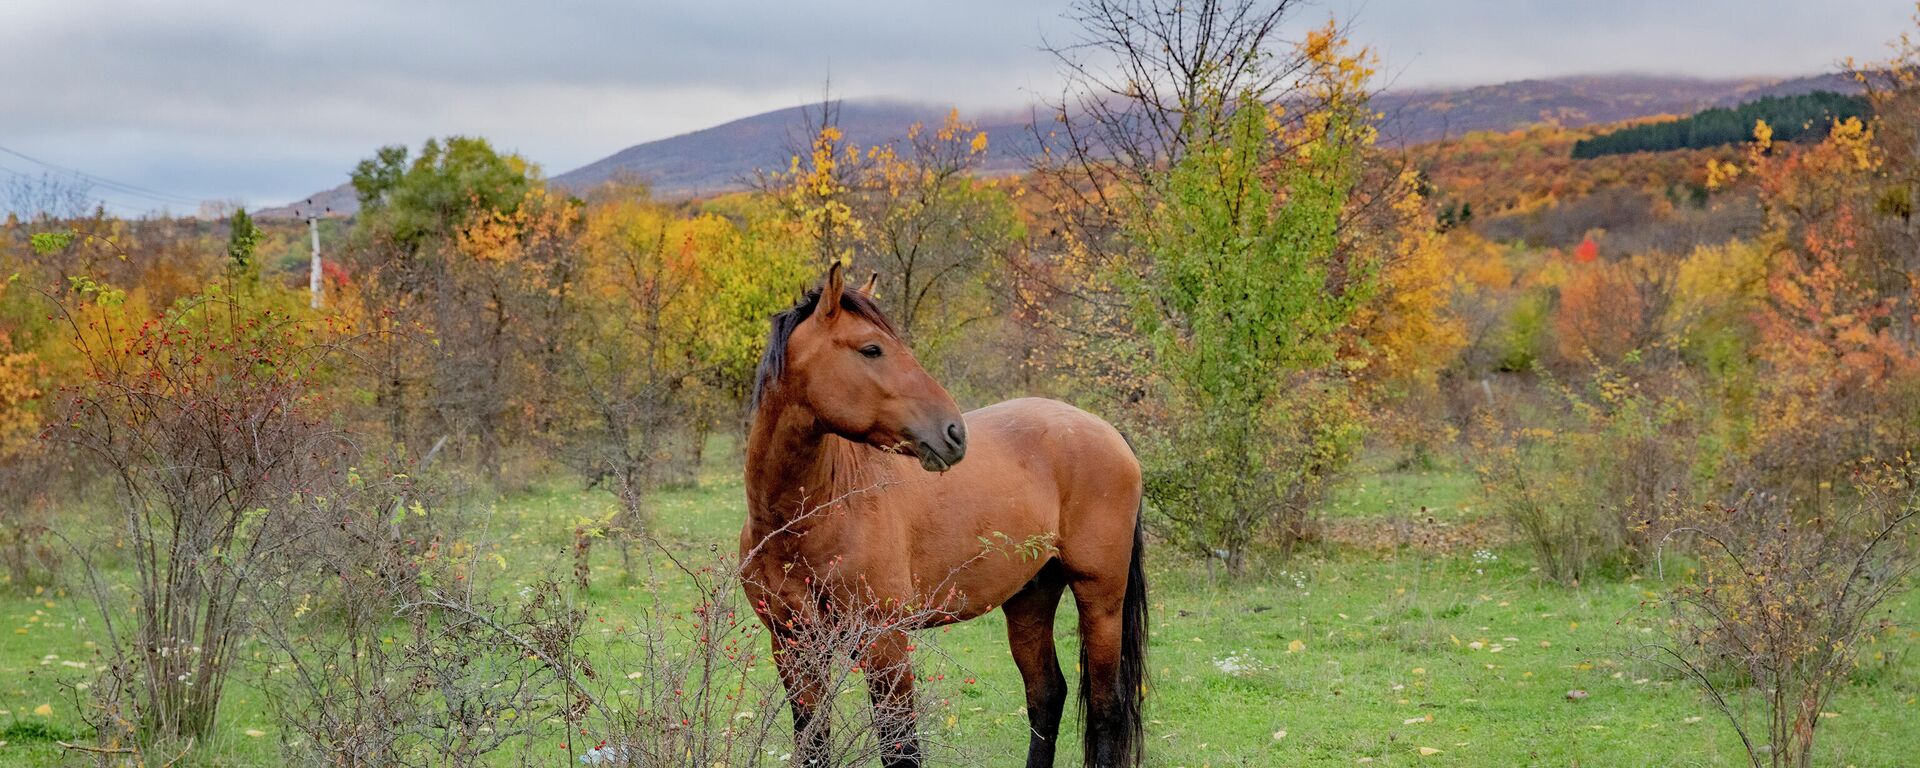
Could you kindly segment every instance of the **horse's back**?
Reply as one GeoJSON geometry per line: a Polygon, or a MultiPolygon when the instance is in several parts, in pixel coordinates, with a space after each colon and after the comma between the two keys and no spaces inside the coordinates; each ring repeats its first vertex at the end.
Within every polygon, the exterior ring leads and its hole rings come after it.
{"type": "Polygon", "coordinates": [[[986,463],[1011,459],[1027,465],[1043,465],[1053,468],[1066,486],[1078,485],[1070,475],[1083,474],[1089,479],[1117,481],[1129,492],[1138,491],[1139,467],[1129,445],[1115,427],[1101,418],[1062,401],[1029,397],[1001,402],[965,413],[970,444],[978,445],[986,451],[986,463]]]}

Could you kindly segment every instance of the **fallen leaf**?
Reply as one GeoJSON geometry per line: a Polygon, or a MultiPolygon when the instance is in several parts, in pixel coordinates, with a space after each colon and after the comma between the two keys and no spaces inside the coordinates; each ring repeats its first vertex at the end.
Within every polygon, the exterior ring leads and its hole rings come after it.
{"type": "Polygon", "coordinates": [[[1295,639],[1289,642],[1287,653],[1295,653],[1304,651],[1306,646],[1305,646],[1304,642],[1298,639],[1295,639]]]}
{"type": "Polygon", "coordinates": [[[1424,757],[1436,755],[1442,753],[1442,750],[1430,747],[1420,747],[1418,751],[1421,756],[1424,757]]]}
{"type": "Polygon", "coordinates": [[[48,704],[41,704],[32,711],[34,715],[46,717],[52,715],[52,707],[48,704]]]}

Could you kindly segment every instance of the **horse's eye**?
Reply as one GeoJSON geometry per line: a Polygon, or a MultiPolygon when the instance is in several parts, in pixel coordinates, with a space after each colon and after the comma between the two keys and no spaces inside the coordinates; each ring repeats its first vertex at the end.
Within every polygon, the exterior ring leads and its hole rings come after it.
{"type": "Polygon", "coordinates": [[[861,354],[868,358],[879,358],[882,354],[882,350],[880,346],[876,344],[868,344],[859,350],[861,354]]]}

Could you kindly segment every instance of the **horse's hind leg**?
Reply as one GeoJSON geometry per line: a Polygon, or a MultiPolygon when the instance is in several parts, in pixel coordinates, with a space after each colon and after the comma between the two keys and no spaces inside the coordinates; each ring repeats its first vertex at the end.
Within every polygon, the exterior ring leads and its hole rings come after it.
{"type": "Polygon", "coordinates": [[[1058,661],[1054,640],[1055,613],[1066,582],[1061,569],[1056,561],[1044,567],[1036,577],[1003,605],[1011,650],[1025,685],[1027,709],[1031,729],[1027,768],[1051,768],[1054,763],[1059,727],[1068,692],[1066,682],[1058,661]]]}
{"type": "Polygon", "coordinates": [[[1081,673],[1080,692],[1085,722],[1085,765],[1091,768],[1121,768],[1123,759],[1117,744],[1122,740],[1124,693],[1119,688],[1122,641],[1122,615],[1125,581],[1108,578],[1074,580],[1072,586],[1079,615],[1081,642],[1081,673]]]}
{"type": "Polygon", "coordinates": [[[1141,564],[1142,533],[1136,522],[1131,562],[1115,568],[1075,575],[1071,583],[1080,616],[1082,674],[1081,695],[1086,724],[1085,766],[1101,768],[1119,768],[1141,765],[1144,732],[1141,710],[1146,674],[1147,609],[1145,576],[1141,564]]]}

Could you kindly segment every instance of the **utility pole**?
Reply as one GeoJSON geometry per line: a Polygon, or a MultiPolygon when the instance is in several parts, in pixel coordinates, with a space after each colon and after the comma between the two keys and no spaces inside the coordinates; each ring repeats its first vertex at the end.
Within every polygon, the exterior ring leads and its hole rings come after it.
{"type": "Polygon", "coordinates": [[[309,215],[308,220],[310,227],[312,250],[310,276],[311,308],[318,309],[323,306],[323,272],[318,225],[318,216],[309,215]]]}

